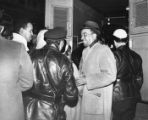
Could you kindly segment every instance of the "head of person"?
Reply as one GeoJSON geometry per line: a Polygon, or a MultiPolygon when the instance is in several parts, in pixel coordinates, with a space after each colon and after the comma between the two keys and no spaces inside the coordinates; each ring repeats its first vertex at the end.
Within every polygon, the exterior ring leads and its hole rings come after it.
{"type": "Polygon", "coordinates": [[[57,27],[53,29],[49,29],[46,33],[45,31],[44,38],[45,42],[46,40],[47,45],[53,46],[60,50],[61,51],[64,45],[64,41],[66,37],[67,33],[65,29],[61,27],[57,27]]]}
{"type": "Polygon", "coordinates": [[[0,30],[2,36],[7,39],[10,40],[12,39],[12,26],[10,25],[2,25],[3,28],[1,32],[0,30]]]}
{"type": "Polygon", "coordinates": [[[126,30],[122,28],[120,28],[113,31],[113,36],[114,44],[116,48],[120,47],[122,45],[126,45],[126,44],[128,41],[128,34],[126,30]]]}
{"type": "Polygon", "coordinates": [[[19,34],[25,38],[27,42],[30,42],[32,38],[33,34],[33,25],[29,20],[25,19],[23,19],[16,21],[16,23],[14,25],[14,32],[18,33],[19,34]]]}
{"type": "Polygon", "coordinates": [[[101,42],[100,36],[101,34],[100,27],[96,22],[92,21],[86,21],[84,24],[84,25],[81,31],[81,38],[83,41],[84,46],[86,46],[86,47],[90,45],[95,41],[100,41],[101,42]]]}

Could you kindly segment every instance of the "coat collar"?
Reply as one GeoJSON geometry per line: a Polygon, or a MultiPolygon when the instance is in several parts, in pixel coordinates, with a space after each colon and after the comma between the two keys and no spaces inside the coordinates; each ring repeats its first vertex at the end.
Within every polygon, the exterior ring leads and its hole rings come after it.
{"type": "Polygon", "coordinates": [[[89,45],[90,48],[95,45],[98,41],[99,40],[96,40],[92,42],[91,45],[89,45]]]}
{"type": "Polygon", "coordinates": [[[117,48],[118,49],[128,49],[130,48],[126,45],[123,45],[117,48]]]}
{"type": "Polygon", "coordinates": [[[13,39],[11,40],[24,44],[26,51],[29,51],[29,48],[27,46],[27,41],[24,37],[17,33],[13,33],[13,39]]]}

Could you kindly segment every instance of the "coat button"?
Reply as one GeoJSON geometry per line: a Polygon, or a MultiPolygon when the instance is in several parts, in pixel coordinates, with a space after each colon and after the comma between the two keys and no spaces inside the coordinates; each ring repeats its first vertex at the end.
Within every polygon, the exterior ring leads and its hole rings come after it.
{"type": "Polygon", "coordinates": [[[99,97],[101,97],[101,93],[96,93],[95,95],[99,97]]]}

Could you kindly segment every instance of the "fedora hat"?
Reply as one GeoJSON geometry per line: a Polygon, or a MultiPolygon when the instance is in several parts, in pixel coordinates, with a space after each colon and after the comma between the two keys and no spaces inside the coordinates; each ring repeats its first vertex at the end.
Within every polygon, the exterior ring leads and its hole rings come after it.
{"type": "Polygon", "coordinates": [[[101,31],[100,33],[100,27],[97,22],[96,22],[89,20],[85,22],[83,26],[83,29],[89,29],[93,30],[96,34],[100,35],[101,31]]]}

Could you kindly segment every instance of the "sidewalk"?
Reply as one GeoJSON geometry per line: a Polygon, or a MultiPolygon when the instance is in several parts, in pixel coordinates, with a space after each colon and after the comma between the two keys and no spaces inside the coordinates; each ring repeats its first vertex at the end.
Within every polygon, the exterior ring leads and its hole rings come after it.
{"type": "Polygon", "coordinates": [[[144,102],[142,103],[138,103],[137,106],[136,112],[136,116],[135,120],[148,120],[148,102],[144,102]]]}

